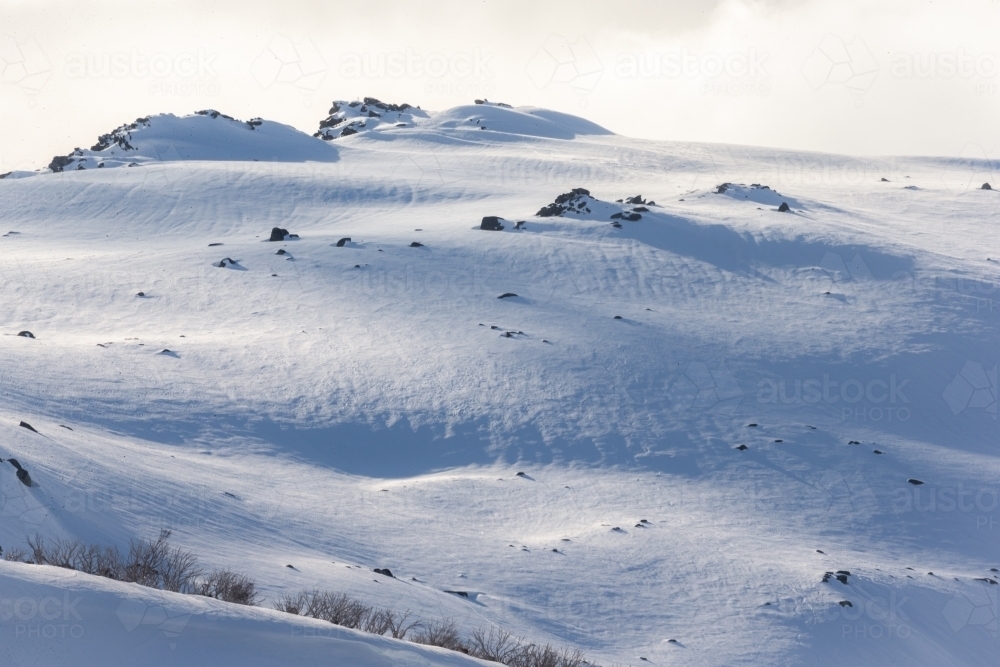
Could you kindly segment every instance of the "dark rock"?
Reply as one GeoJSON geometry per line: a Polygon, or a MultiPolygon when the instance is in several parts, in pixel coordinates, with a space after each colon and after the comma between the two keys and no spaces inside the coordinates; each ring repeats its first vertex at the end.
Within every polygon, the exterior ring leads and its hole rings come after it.
{"type": "Polygon", "coordinates": [[[649,209],[644,206],[640,206],[633,209],[633,212],[637,212],[641,213],[644,212],[648,212],[649,209]]]}
{"type": "Polygon", "coordinates": [[[848,445],[859,445],[862,444],[858,441],[854,440],[850,440],[848,443],[848,445]]]}
{"type": "Polygon", "coordinates": [[[139,297],[144,297],[146,296],[145,293],[140,291],[141,292],[138,292],[136,296],[139,297]]]}
{"type": "Polygon", "coordinates": [[[223,243],[215,242],[216,243],[212,243],[208,244],[208,247],[212,247],[221,246],[223,245],[223,243]]]}
{"type": "Polygon", "coordinates": [[[36,337],[29,331],[20,331],[16,336],[34,339],[36,337]]]}
{"type": "Polygon", "coordinates": [[[825,555],[825,552],[822,551],[817,549],[816,552],[817,553],[825,555]]]}
{"type": "Polygon", "coordinates": [[[280,249],[274,254],[281,256],[286,255],[287,253],[285,249],[280,249]]]}
{"type": "Polygon", "coordinates": [[[754,428],[758,426],[758,424],[756,423],[751,423],[747,424],[747,427],[752,428],[754,428]]]}
{"type": "Polygon", "coordinates": [[[460,591],[444,590],[445,593],[451,594],[468,599],[470,595],[465,591],[460,591]]]}
{"type": "Polygon", "coordinates": [[[911,484],[916,485],[920,485],[924,484],[924,482],[920,480],[912,478],[911,478],[906,481],[911,484]]]}
{"type": "Polygon", "coordinates": [[[990,183],[986,182],[981,186],[981,189],[986,190],[992,190],[990,183]]]}
{"type": "Polygon", "coordinates": [[[777,443],[781,443],[784,441],[781,439],[775,439],[774,442],[777,443]]]}
{"type": "Polygon", "coordinates": [[[782,202],[778,209],[779,212],[787,212],[791,209],[790,208],[786,202],[782,202]]]}
{"type": "Polygon", "coordinates": [[[879,180],[882,182],[889,182],[889,180],[883,177],[879,180]]]}
{"type": "Polygon", "coordinates": [[[998,583],[997,581],[991,578],[976,578],[975,581],[980,581],[985,583],[989,583],[992,585],[997,585],[998,583]]]}
{"type": "Polygon", "coordinates": [[[621,219],[623,217],[623,213],[619,212],[611,215],[610,218],[613,220],[621,219]]]}
{"type": "Polygon", "coordinates": [[[394,579],[394,576],[388,568],[375,568],[374,572],[394,579]]]}
{"type": "Polygon", "coordinates": [[[644,524],[648,524],[650,523],[649,521],[645,519],[641,519],[640,522],[640,523],[644,524]]]}
{"type": "Polygon", "coordinates": [[[844,600],[839,602],[840,607],[853,607],[853,605],[850,601],[844,600]]]}
{"type": "Polygon", "coordinates": [[[519,230],[522,229],[525,224],[525,221],[517,221],[515,225],[515,230],[519,230]]]}
{"type": "Polygon", "coordinates": [[[415,247],[422,247],[425,245],[421,243],[415,241],[411,243],[409,247],[417,248],[415,247]]]}
{"type": "Polygon", "coordinates": [[[626,215],[625,215],[623,219],[625,219],[629,221],[636,221],[640,220],[642,216],[638,213],[630,213],[626,215]]]}
{"type": "Polygon", "coordinates": [[[25,428],[33,432],[38,433],[38,431],[32,426],[26,422],[25,421],[21,421],[19,425],[20,427],[25,428]]]}
{"type": "Polygon", "coordinates": [[[503,299],[513,297],[517,297],[518,295],[514,293],[507,292],[497,297],[499,299],[503,299]]]}
{"type": "Polygon", "coordinates": [[[14,458],[10,458],[6,460],[17,470],[21,470],[22,468],[21,464],[15,459],[14,458]]]}
{"type": "Polygon", "coordinates": [[[582,197],[590,197],[590,191],[583,188],[576,188],[567,193],[562,194],[556,197],[555,202],[544,207],[535,214],[539,217],[550,217],[560,215],[573,207],[582,208],[585,201],[582,197]]]}
{"type": "Polygon", "coordinates": [[[617,315],[612,319],[619,320],[623,319],[622,316],[617,315]]]}
{"type": "Polygon", "coordinates": [[[526,477],[526,473],[522,472],[518,472],[517,471],[516,476],[521,477],[526,477]]]}
{"type": "Polygon", "coordinates": [[[848,575],[844,574],[836,574],[836,579],[840,582],[844,584],[848,584],[848,575]]]}
{"type": "Polygon", "coordinates": [[[341,238],[336,244],[336,247],[344,247],[346,243],[352,242],[350,237],[343,237],[345,238],[341,238]]]}
{"type": "Polygon", "coordinates": [[[482,218],[480,230],[486,230],[499,231],[504,229],[503,225],[500,222],[500,218],[496,216],[486,216],[482,218]]]}
{"type": "Polygon", "coordinates": [[[612,222],[611,225],[612,226],[617,229],[621,229],[622,227],[621,223],[620,223],[616,221],[614,222],[612,222]]]}
{"type": "Polygon", "coordinates": [[[736,449],[742,451],[744,451],[748,449],[748,448],[745,444],[741,444],[734,449],[736,449]]]}
{"type": "Polygon", "coordinates": [[[22,482],[25,486],[30,487],[32,486],[32,481],[30,476],[28,472],[22,468],[17,470],[16,475],[18,480],[22,482]]]}
{"type": "Polygon", "coordinates": [[[269,240],[271,242],[277,242],[284,241],[289,235],[288,230],[277,227],[272,228],[269,240]]]}
{"type": "Polygon", "coordinates": [[[65,167],[69,165],[73,162],[73,156],[55,156],[47,167],[55,173],[63,172],[65,167]]]}

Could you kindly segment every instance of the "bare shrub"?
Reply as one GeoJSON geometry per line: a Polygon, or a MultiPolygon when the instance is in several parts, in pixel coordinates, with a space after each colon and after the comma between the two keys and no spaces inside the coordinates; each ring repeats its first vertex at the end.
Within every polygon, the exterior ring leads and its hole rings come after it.
{"type": "Polygon", "coordinates": [[[523,641],[512,636],[510,632],[496,626],[492,626],[487,630],[483,628],[478,628],[472,632],[468,643],[470,654],[478,658],[508,665],[523,649],[523,641]]]}
{"type": "Polygon", "coordinates": [[[274,609],[287,613],[298,615],[307,615],[304,613],[308,603],[307,597],[309,594],[305,590],[295,595],[284,594],[274,602],[274,609]]]}
{"type": "Polygon", "coordinates": [[[22,548],[16,547],[8,550],[4,556],[6,561],[15,562],[27,562],[28,552],[22,548]]]}
{"type": "Polygon", "coordinates": [[[254,580],[247,576],[227,569],[213,571],[209,576],[198,584],[196,592],[201,595],[241,605],[255,605],[259,598],[254,580]]]}
{"type": "Polygon", "coordinates": [[[408,610],[401,614],[389,611],[389,625],[388,630],[391,636],[395,639],[404,639],[409,632],[420,626],[420,622],[416,620],[410,621],[410,611],[408,610]]]}
{"type": "Polygon", "coordinates": [[[454,621],[450,620],[431,622],[414,635],[412,640],[416,643],[444,648],[469,654],[469,650],[461,637],[454,621]]]}

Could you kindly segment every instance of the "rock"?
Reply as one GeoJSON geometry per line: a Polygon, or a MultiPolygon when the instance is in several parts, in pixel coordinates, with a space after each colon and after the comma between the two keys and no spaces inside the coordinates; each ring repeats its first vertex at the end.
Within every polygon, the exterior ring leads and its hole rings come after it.
{"type": "Polygon", "coordinates": [[[883,454],[883,452],[879,450],[875,449],[877,450],[873,450],[873,453],[879,455],[883,454]]]}
{"type": "Polygon", "coordinates": [[[623,319],[622,316],[618,315],[617,315],[612,319],[619,320],[623,319]]]}
{"type": "Polygon", "coordinates": [[[750,423],[746,425],[749,428],[754,428],[758,426],[758,424],[756,423],[750,423]]]}
{"type": "Polygon", "coordinates": [[[782,202],[778,209],[779,212],[787,212],[791,209],[790,208],[786,202],[782,202]]]}
{"type": "Polygon", "coordinates": [[[745,444],[741,444],[734,449],[736,449],[742,451],[744,451],[748,449],[748,448],[745,444]]]}
{"type": "Polygon", "coordinates": [[[817,549],[816,552],[817,553],[825,555],[825,552],[822,551],[817,549]]]}
{"type": "Polygon", "coordinates": [[[638,213],[629,213],[622,218],[629,221],[636,221],[640,220],[642,216],[638,213]]]}
{"type": "Polygon", "coordinates": [[[25,428],[33,432],[38,433],[38,431],[32,426],[26,422],[25,421],[21,421],[19,425],[20,427],[25,428]]]}
{"type": "Polygon", "coordinates": [[[526,473],[520,471],[516,473],[516,476],[521,477],[526,477],[526,473]]]}
{"type": "Polygon", "coordinates": [[[375,568],[374,572],[394,579],[394,576],[388,568],[375,568]]]}
{"type": "Polygon", "coordinates": [[[36,337],[29,331],[20,331],[17,335],[17,336],[22,337],[33,339],[36,337]]]}
{"type": "Polygon", "coordinates": [[[287,253],[285,249],[280,249],[274,254],[281,256],[286,255],[287,253]]]}
{"type": "Polygon", "coordinates": [[[28,472],[22,468],[17,470],[16,475],[18,480],[22,482],[25,486],[30,487],[32,486],[32,481],[30,476],[28,472]]]}
{"type": "Polygon", "coordinates": [[[853,607],[853,605],[850,601],[844,600],[839,602],[840,607],[853,607]]]}
{"type": "Polygon", "coordinates": [[[21,465],[17,460],[13,458],[6,459],[15,469],[19,470],[23,469],[21,465]]]}
{"type": "Polygon", "coordinates": [[[513,297],[517,297],[518,295],[514,293],[507,292],[497,297],[499,299],[503,299],[513,297]]]}
{"type": "Polygon", "coordinates": [[[774,442],[777,443],[781,443],[784,441],[781,439],[775,439],[774,442]]]}
{"type": "Polygon", "coordinates": [[[212,243],[208,244],[208,247],[212,247],[221,246],[224,244],[222,243],[215,242],[217,243],[212,243]]]}
{"type": "Polygon", "coordinates": [[[468,599],[470,595],[465,591],[460,591],[444,590],[445,593],[451,594],[468,599]]]}
{"type": "Polygon", "coordinates": [[[556,197],[555,202],[544,207],[537,212],[535,216],[542,217],[547,217],[558,216],[572,208],[583,209],[586,204],[586,198],[590,198],[590,191],[583,188],[576,188],[567,193],[562,194],[556,197]]]}
{"type": "Polygon", "coordinates": [[[855,440],[850,440],[848,443],[848,445],[860,445],[860,442],[855,440]]]}
{"type": "Polygon", "coordinates": [[[611,225],[612,226],[617,229],[621,229],[622,227],[621,223],[620,223],[616,221],[614,222],[612,222],[611,225]]]}
{"type": "Polygon", "coordinates": [[[346,243],[352,242],[350,237],[343,237],[345,238],[341,238],[336,244],[336,247],[344,247],[346,243]]]}
{"type": "Polygon", "coordinates": [[[482,218],[480,229],[485,230],[499,231],[504,229],[503,225],[500,222],[500,218],[496,216],[486,216],[482,218]]]}
{"type": "Polygon", "coordinates": [[[840,582],[844,584],[848,584],[848,575],[844,574],[836,574],[836,579],[840,582]]]}
{"type": "Polygon", "coordinates": [[[883,177],[879,180],[882,182],[889,182],[889,180],[883,177]]]}
{"type": "Polygon", "coordinates": [[[278,242],[283,241],[290,235],[288,230],[277,227],[272,228],[269,240],[271,242],[278,242]]]}
{"type": "Polygon", "coordinates": [[[912,478],[911,478],[906,481],[911,484],[916,485],[920,485],[924,484],[924,482],[920,480],[912,478]]]}
{"type": "Polygon", "coordinates": [[[633,212],[640,212],[638,213],[644,212],[648,212],[648,208],[644,206],[640,206],[633,209],[633,212]]]}
{"type": "Polygon", "coordinates": [[[417,248],[415,247],[422,247],[425,245],[421,243],[415,241],[411,243],[409,247],[417,248]]]}
{"type": "Polygon", "coordinates": [[[525,224],[525,221],[517,221],[515,225],[515,230],[519,230],[522,229],[525,224]]]}
{"type": "Polygon", "coordinates": [[[144,292],[140,291],[141,292],[138,292],[136,296],[139,297],[144,297],[146,296],[144,292]]]}
{"type": "Polygon", "coordinates": [[[981,189],[986,190],[991,190],[992,188],[990,184],[991,183],[985,182],[981,187],[981,189]]]}

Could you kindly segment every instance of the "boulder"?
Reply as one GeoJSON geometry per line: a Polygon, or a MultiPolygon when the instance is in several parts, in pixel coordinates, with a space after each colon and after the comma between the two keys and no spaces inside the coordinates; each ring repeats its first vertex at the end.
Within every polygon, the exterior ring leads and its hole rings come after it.
{"type": "Polygon", "coordinates": [[[500,222],[501,218],[494,216],[486,216],[482,218],[480,229],[483,230],[499,231],[504,229],[503,225],[500,222]]]}
{"type": "Polygon", "coordinates": [[[289,235],[288,230],[277,227],[272,228],[269,240],[271,242],[277,242],[284,241],[289,235]]]}
{"type": "Polygon", "coordinates": [[[992,188],[990,184],[991,183],[985,182],[981,187],[981,189],[986,190],[991,190],[992,188]]]}
{"type": "Polygon", "coordinates": [[[780,212],[787,212],[791,209],[790,208],[786,202],[782,202],[778,208],[779,213],[780,212]]]}
{"type": "Polygon", "coordinates": [[[36,337],[29,331],[20,331],[16,336],[34,339],[36,337]]]}
{"type": "Polygon", "coordinates": [[[345,238],[341,238],[336,244],[336,247],[344,247],[346,243],[352,242],[350,237],[343,237],[345,238]]]}

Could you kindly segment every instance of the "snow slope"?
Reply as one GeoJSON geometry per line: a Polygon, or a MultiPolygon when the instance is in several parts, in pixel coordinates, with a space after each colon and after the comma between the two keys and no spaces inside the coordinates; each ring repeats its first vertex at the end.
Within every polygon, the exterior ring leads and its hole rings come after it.
{"type": "Polygon", "coordinates": [[[369,667],[448,665],[468,666],[488,664],[454,652],[383,638],[272,610],[231,605],[208,598],[170,593],[95,577],[48,566],[0,563],[0,583],[4,595],[0,625],[5,639],[0,648],[1,663],[10,667],[34,665],[250,665],[336,664],[369,667]]]}
{"type": "MultiPolygon", "coordinates": [[[[978,189],[992,165],[931,159],[866,159],[738,147],[647,142],[580,130],[586,122],[539,114],[557,127],[533,132],[465,130],[458,121],[504,108],[476,105],[431,116],[424,126],[361,134],[335,142],[337,161],[188,161],[0,180],[0,359],[0,458],[16,457],[38,484],[27,489],[0,463],[0,546],[17,545],[33,532],[120,544],[166,527],[209,566],[234,566],[255,576],[269,598],[315,585],[474,627],[494,622],[538,641],[583,648],[598,663],[703,665],[846,664],[982,665],[997,657],[997,595],[998,541],[996,381],[999,192],[978,189]],[[558,196],[582,186],[597,203],[588,214],[536,216],[558,196]],[[792,209],[778,213],[775,201],[716,193],[721,183],[769,185],[792,209]],[[639,195],[656,201],[634,222],[610,217],[638,206],[615,201],[639,195]],[[522,229],[480,230],[487,214],[524,222],[522,229]],[[299,241],[266,243],[274,225],[300,235],[299,241]],[[398,578],[378,580],[374,567],[390,567],[398,578]],[[846,585],[823,574],[850,571],[846,585]]],[[[3,576],[28,577],[20,565],[3,576]]]]}

